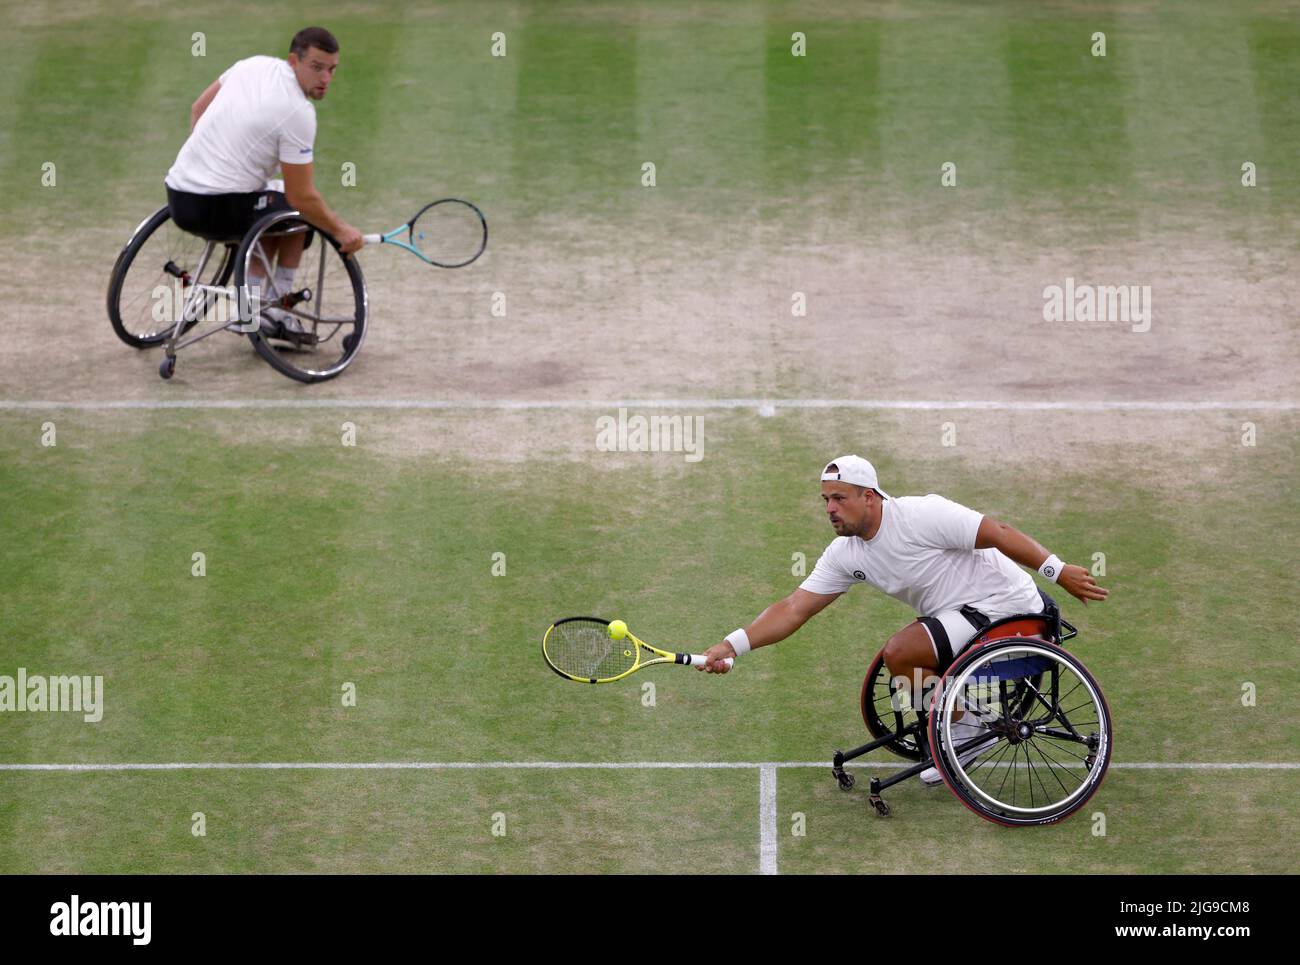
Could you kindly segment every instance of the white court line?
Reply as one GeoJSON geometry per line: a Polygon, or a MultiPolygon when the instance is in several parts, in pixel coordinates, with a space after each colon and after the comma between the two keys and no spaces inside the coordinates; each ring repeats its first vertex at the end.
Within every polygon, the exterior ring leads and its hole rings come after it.
{"type": "MultiPolygon", "coordinates": [[[[482,762],[187,762],[72,764],[41,763],[29,764],[0,764],[0,771],[56,771],[63,772],[225,770],[480,770],[503,769],[534,770],[647,770],[759,769],[759,874],[778,874],[776,776],[779,768],[830,768],[829,762],[682,762],[660,761],[618,762],[511,761],[482,762]]],[[[1300,762],[1189,762],[1185,763],[1123,762],[1109,765],[1117,769],[1278,770],[1300,770],[1300,762]]],[[[905,768],[912,764],[876,763],[846,766],[870,766],[880,768],[905,768]]]]}
{"type": "MultiPolygon", "coordinates": [[[[680,770],[742,769],[776,770],[781,769],[831,768],[830,760],[823,761],[711,762],[678,761],[598,762],[534,761],[444,762],[411,761],[401,762],[188,762],[64,763],[0,763],[0,772],[35,771],[74,772],[220,770],[474,770],[509,769],[532,770],[634,770],[657,769],[680,770]]],[[[1300,762],[1111,762],[1110,769],[1186,770],[1300,770],[1300,762]]],[[[845,767],[904,768],[912,764],[883,762],[879,763],[848,763],[845,767]]]]}
{"type": "Polygon", "coordinates": [[[777,874],[777,814],[776,791],[776,767],[772,765],[763,765],[759,771],[760,874],[777,874]]]}
{"type": "Polygon", "coordinates": [[[743,398],[717,399],[547,400],[328,399],[242,399],[220,400],[183,399],[71,401],[45,400],[0,400],[0,410],[124,410],[321,409],[472,410],[517,411],[544,410],[613,410],[621,407],[652,409],[757,409],[767,406],[784,409],[1064,411],[1069,412],[1128,411],[1157,412],[1262,410],[1269,411],[1300,411],[1300,402],[1281,400],[1206,401],[1069,401],[782,399],[743,398]]]}

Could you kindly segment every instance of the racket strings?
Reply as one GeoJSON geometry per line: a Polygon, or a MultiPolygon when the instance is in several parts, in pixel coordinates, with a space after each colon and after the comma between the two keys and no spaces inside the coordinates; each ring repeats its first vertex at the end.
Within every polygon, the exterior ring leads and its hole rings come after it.
{"type": "Polygon", "coordinates": [[[560,624],[552,628],[547,640],[547,655],[555,667],[563,672],[577,677],[603,679],[615,677],[631,669],[636,663],[636,645],[629,639],[617,641],[610,638],[606,624],[573,621],[560,624]]]}
{"type": "Polygon", "coordinates": [[[486,225],[477,210],[465,203],[457,201],[447,201],[434,204],[420,213],[410,225],[410,243],[432,262],[446,266],[459,266],[475,259],[483,248],[486,240],[486,225]]]}

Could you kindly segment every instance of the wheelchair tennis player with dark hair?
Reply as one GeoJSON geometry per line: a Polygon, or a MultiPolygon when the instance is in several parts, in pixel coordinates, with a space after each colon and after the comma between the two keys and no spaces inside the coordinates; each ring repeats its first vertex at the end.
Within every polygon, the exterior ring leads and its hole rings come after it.
{"type": "Polygon", "coordinates": [[[291,39],[287,58],[257,55],[236,62],[211,83],[191,105],[189,134],[164,180],[168,202],[139,224],[119,256],[109,282],[108,313],[116,334],[135,348],[165,347],[159,375],[171,379],[179,350],[222,330],[248,335],[258,353],[281,372],[300,381],[313,382],[336,377],[354,359],[365,334],[368,301],[360,268],[348,256],[364,246],[363,235],[328,206],[314,182],[315,103],[325,99],[339,63],[339,43],[327,29],[309,26],[291,39]],[[159,297],[173,287],[180,294],[160,309],[159,297]],[[216,315],[214,327],[187,335],[189,330],[216,315]],[[241,298],[234,311],[226,308],[231,290],[241,298]],[[313,238],[322,240],[311,252],[313,238]]]}
{"type": "Polygon", "coordinates": [[[880,488],[874,467],[865,459],[851,454],[827,464],[821,474],[821,495],[836,536],[800,587],[707,651],[707,672],[727,673],[726,660],[784,640],[855,584],[870,584],[914,609],[919,618],[892,635],[869,667],[859,700],[872,741],[848,752],[835,751],[832,770],[844,791],[856,783],[843,764],[879,747],[914,762],[889,779],[872,778],[870,801],[878,815],[891,813],[879,792],[916,774],[927,785],[946,783],[962,802],[986,819],[1009,826],[1055,823],[1078,810],[1101,784],[1112,750],[1110,713],[1096,680],[1062,644],[1078,632],[1061,618],[1058,606],[1021,567],[1031,569],[1085,603],[1109,596],[1084,567],[1063,563],[1027,534],[938,495],[892,498],[880,488]]]}

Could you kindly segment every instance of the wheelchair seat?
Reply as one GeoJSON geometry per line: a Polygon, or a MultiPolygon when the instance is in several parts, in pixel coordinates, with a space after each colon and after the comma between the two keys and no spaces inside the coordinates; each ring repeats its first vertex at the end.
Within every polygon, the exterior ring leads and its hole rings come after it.
{"type": "Polygon", "coordinates": [[[1005,617],[991,622],[971,641],[970,646],[986,643],[991,640],[1019,636],[1037,637],[1060,646],[1077,635],[1077,629],[1061,618],[1059,605],[1048,595],[1039,589],[1039,594],[1044,603],[1043,612],[1036,614],[1018,614],[1005,617]]]}

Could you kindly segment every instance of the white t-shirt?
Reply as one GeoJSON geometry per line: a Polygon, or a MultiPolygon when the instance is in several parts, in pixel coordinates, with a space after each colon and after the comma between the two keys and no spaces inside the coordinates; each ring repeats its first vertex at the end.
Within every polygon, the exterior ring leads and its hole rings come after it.
{"type": "Polygon", "coordinates": [[[303,92],[288,62],[279,58],[259,55],[239,61],[219,76],[220,89],[185,142],[164,181],[174,190],[205,195],[262,191],[281,162],[299,164],[312,162],[316,124],[315,107],[303,92]]]}
{"type": "Polygon", "coordinates": [[[837,537],[828,547],[800,588],[819,594],[839,594],[859,583],[868,583],[913,608],[919,616],[931,616],[970,604],[991,618],[1041,610],[1041,602],[1034,582],[1027,572],[994,548],[975,550],[976,535],[983,515],[936,494],[922,496],[884,499],[880,528],[870,541],[856,536],[837,537]]]}

